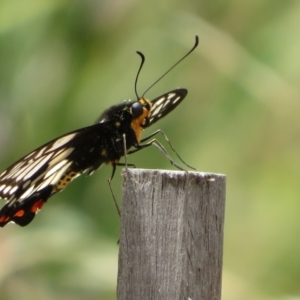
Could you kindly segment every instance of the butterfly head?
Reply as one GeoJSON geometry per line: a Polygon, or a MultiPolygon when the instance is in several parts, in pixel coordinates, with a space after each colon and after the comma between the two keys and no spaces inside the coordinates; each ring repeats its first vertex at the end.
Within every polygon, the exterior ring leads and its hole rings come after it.
{"type": "Polygon", "coordinates": [[[140,98],[140,99],[132,104],[129,110],[130,114],[132,115],[134,123],[135,122],[139,122],[140,126],[145,127],[146,127],[148,119],[152,106],[152,104],[148,99],[144,98],[140,98]]]}
{"type": "Polygon", "coordinates": [[[132,116],[131,128],[134,130],[138,142],[140,141],[141,135],[143,128],[147,127],[149,123],[149,116],[152,106],[151,102],[147,99],[145,98],[141,98],[137,100],[139,101],[134,102],[129,109],[129,111],[132,116]]]}

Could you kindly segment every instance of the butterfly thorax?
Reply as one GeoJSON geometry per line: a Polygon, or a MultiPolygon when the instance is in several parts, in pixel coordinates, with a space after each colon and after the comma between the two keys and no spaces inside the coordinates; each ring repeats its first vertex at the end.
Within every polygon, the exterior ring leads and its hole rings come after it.
{"type": "Polygon", "coordinates": [[[80,153],[83,154],[83,148],[86,148],[86,154],[79,157],[74,153],[77,162],[80,162],[78,167],[81,167],[81,173],[84,168],[90,173],[98,168],[101,164],[105,163],[114,165],[118,163],[120,159],[130,148],[138,145],[140,141],[143,128],[148,124],[148,116],[151,108],[151,104],[149,100],[142,98],[137,101],[127,101],[121,104],[113,106],[105,111],[98,120],[99,125],[102,124],[100,133],[92,136],[86,144],[85,147],[81,147],[80,153]]]}

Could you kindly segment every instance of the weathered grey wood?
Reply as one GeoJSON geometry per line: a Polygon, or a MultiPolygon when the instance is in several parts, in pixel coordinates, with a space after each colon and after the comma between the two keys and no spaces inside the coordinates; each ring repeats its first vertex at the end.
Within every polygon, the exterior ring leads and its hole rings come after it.
{"type": "Polygon", "coordinates": [[[221,300],[221,295],[222,254],[225,198],[225,175],[190,172],[131,169],[127,169],[124,174],[119,263],[117,295],[119,300],[184,300],[221,300]]]}

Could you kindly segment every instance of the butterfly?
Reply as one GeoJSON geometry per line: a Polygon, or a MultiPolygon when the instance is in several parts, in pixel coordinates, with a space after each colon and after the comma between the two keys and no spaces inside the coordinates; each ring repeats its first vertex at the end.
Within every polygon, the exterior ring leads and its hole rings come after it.
{"type": "MultiPolygon", "coordinates": [[[[182,169],[168,154],[163,145],[153,137],[160,132],[169,141],[163,131],[159,129],[142,140],[142,131],[150,126],[168,114],[181,103],[187,94],[187,90],[182,88],[170,91],[152,100],[148,100],[144,96],[138,97],[136,101],[126,100],[105,110],[94,125],[73,131],[59,137],[41,146],[16,162],[0,174],[0,198],[6,200],[5,204],[0,210],[0,228],[12,221],[21,226],[25,226],[29,224],[38,212],[51,196],[64,189],[74,179],[84,173],[90,175],[102,165],[107,164],[112,165],[112,180],[117,166],[128,165],[119,162],[122,157],[152,145],[156,146],[177,168],[182,169]]],[[[179,62],[197,47],[198,39],[196,35],[196,43],[192,50],[182,58],[179,62]]],[[[142,58],[142,62],[138,74],[144,62],[144,56],[139,52],[142,58]]],[[[178,158],[182,160],[170,143],[178,158]]],[[[176,65],[167,71],[161,78],[176,65]]]]}

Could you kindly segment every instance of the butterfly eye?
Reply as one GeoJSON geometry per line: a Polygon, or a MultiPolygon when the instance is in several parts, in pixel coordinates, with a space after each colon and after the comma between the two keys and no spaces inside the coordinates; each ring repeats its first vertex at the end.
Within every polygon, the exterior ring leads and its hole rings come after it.
{"type": "Polygon", "coordinates": [[[131,112],[134,117],[138,117],[142,115],[143,111],[143,105],[141,103],[137,102],[133,103],[133,104],[131,108],[131,112]]]}

